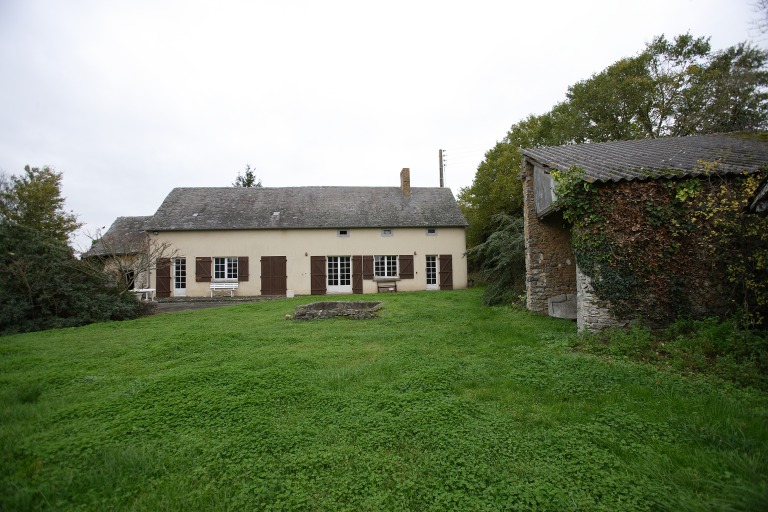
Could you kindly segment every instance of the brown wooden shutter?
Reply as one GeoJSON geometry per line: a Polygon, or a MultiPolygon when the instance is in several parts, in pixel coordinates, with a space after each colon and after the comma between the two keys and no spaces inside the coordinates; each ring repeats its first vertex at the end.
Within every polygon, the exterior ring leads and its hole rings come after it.
{"type": "Polygon", "coordinates": [[[439,255],[439,266],[440,290],[453,290],[452,255],[439,255]]]}
{"type": "Polygon", "coordinates": [[[261,295],[285,295],[287,286],[287,258],[284,256],[265,256],[261,258],[261,295]]]}
{"type": "Polygon", "coordinates": [[[352,289],[354,294],[363,294],[363,256],[352,256],[352,289]]]}
{"type": "Polygon", "coordinates": [[[245,282],[249,281],[249,258],[246,256],[238,256],[238,282],[245,282]]]}
{"type": "Polygon", "coordinates": [[[367,256],[363,256],[363,279],[370,280],[374,279],[374,257],[371,255],[367,256]]]}
{"type": "Polygon", "coordinates": [[[156,264],[156,297],[170,297],[171,293],[171,260],[168,258],[158,258],[156,264]]]}
{"type": "Polygon", "coordinates": [[[325,256],[311,256],[311,295],[325,295],[327,290],[326,285],[326,260],[325,256]]]}
{"type": "Polygon", "coordinates": [[[211,257],[196,257],[195,278],[197,282],[210,282],[212,274],[211,271],[211,257]]]}
{"type": "Polygon", "coordinates": [[[401,255],[398,257],[399,261],[399,278],[404,279],[414,279],[414,261],[412,255],[401,255]]]}

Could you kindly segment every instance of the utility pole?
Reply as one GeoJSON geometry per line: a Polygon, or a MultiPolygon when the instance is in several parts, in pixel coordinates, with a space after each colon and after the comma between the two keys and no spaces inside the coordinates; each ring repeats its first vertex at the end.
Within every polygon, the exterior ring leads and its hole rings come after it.
{"type": "Polygon", "coordinates": [[[440,148],[439,153],[439,185],[442,189],[444,186],[444,150],[440,148]]]}

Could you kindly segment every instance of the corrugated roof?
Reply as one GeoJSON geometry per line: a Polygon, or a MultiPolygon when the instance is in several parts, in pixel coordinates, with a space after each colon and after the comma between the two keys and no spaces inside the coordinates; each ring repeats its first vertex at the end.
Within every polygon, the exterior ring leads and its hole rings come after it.
{"type": "Polygon", "coordinates": [[[103,236],[95,241],[89,250],[83,254],[83,257],[125,255],[134,254],[143,249],[146,244],[146,234],[145,223],[152,217],[148,216],[133,216],[131,217],[118,217],[103,236]]]}
{"type": "Polygon", "coordinates": [[[412,187],[409,199],[404,197],[399,187],[274,187],[255,188],[227,187],[223,188],[176,188],[171,191],[155,214],[146,224],[145,229],[152,231],[266,229],[330,228],[385,227],[450,227],[467,225],[450,190],[446,188],[428,188],[412,187]]]}
{"type": "Polygon", "coordinates": [[[754,171],[768,164],[768,144],[753,137],[733,134],[718,134],[595,143],[522,149],[524,157],[551,169],[567,170],[574,166],[584,168],[586,180],[592,182],[626,181],[688,176],[694,176],[703,172],[702,162],[717,162],[717,173],[726,174],[754,171]]]}

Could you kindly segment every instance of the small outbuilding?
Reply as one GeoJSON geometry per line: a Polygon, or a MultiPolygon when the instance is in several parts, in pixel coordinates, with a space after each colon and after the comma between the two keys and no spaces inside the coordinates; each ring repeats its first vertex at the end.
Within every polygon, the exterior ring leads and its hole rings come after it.
{"type": "MultiPolygon", "coordinates": [[[[647,312],[653,321],[664,322],[676,314],[702,316],[718,312],[726,301],[723,269],[703,248],[702,241],[709,243],[717,213],[714,201],[726,193],[732,180],[757,179],[768,166],[768,145],[761,136],[738,134],[718,134],[523,149],[523,173],[527,284],[526,301],[528,310],[577,319],[580,330],[598,330],[609,326],[624,325],[647,312]],[[574,238],[573,223],[566,220],[555,193],[555,173],[576,173],[601,205],[600,210],[582,214],[592,216],[589,239],[580,234],[574,238]],[[710,200],[709,216],[695,214],[690,206],[692,197],[698,197],[700,205],[710,200]],[[615,253],[604,259],[597,259],[594,252],[606,249],[615,253]],[[612,293],[596,293],[595,279],[599,280],[603,290],[612,293]],[[688,216],[688,225],[679,222],[681,212],[688,216]]],[[[753,197],[750,208],[758,214],[765,206],[767,188],[764,181],[753,197]]],[[[739,211],[746,214],[744,204],[739,211]]]]}
{"type": "Polygon", "coordinates": [[[116,278],[125,280],[126,289],[144,288],[149,282],[148,266],[145,261],[148,253],[149,237],[144,225],[150,216],[117,217],[106,233],[99,238],[93,241],[92,245],[81,257],[85,259],[99,259],[103,261],[107,272],[116,273],[116,278]]]}

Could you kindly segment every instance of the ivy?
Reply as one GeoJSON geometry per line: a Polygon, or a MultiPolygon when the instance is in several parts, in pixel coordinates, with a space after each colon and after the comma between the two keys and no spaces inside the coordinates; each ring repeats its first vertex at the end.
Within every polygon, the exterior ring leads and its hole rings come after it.
{"type": "Polygon", "coordinates": [[[744,214],[745,206],[767,172],[725,178],[718,174],[718,165],[702,163],[703,177],[683,179],[676,178],[609,184],[596,184],[585,181],[583,168],[574,167],[565,172],[554,172],[556,204],[572,227],[572,242],[579,269],[591,278],[596,297],[619,317],[644,319],[652,324],[667,324],[676,318],[709,314],[729,315],[741,310],[753,325],[764,325],[768,315],[768,218],[744,214]]]}
{"type": "Polygon", "coordinates": [[[596,223],[602,220],[600,216],[596,214],[593,204],[594,197],[597,192],[597,187],[585,179],[584,169],[574,165],[566,172],[556,170],[552,171],[551,175],[555,183],[556,205],[563,210],[565,220],[572,223],[578,222],[582,223],[596,223]]]}

